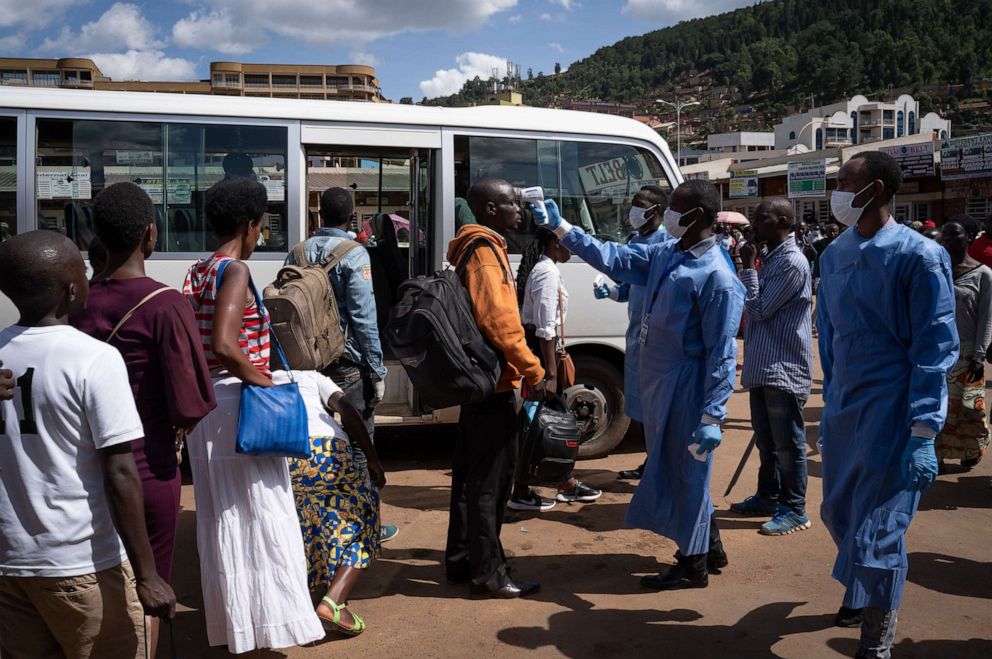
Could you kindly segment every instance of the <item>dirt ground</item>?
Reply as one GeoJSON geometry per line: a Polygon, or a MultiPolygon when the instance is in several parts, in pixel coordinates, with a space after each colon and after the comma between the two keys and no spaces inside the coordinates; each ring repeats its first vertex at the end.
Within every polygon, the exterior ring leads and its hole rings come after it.
{"type": "MultiPolygon", "coordinates": [[[[831,657],[854,656],[858,631],[831,626],[844,589],[829,577],[836,550],[819,518],[821,465],[814,449],[822,403],[819,381],[806,408],[809,467],[808,510],[814,527],[808,531],[779,538],[762,537],[755,531],[762,521],[733,515],[728,506],[754,492],[759,461],[754,453],[730,497],[723,494],[751,436],[747,395],[739,390],[732,398],[722,446],[717,450],[711,489],[731,565],[711,578],[708,589],[660,593],[641,589],[638,578],[672,563],[675,544],[652,533],[625,529],[622,520],[635,485],[617,480],[616,471],[640,465],[644,444],[632,436],[609,458],[578,463],[577,477],[605,492],[591,505],[560,505],[545,514],[511,514],[501,536],[518,577],[542,581],[542,590],[532,598],[509,601],[468,599],[467,587],[446,585],[442,562],[447,519],[453,428],[382,432],[379,441],[390,481],[383,493],[382,519],[402,529],[356,588],[351,605],[368,623],[366,633],[354,639],[330,637],[312,647],[251,653],[255,657],[495,657],[831,657]]],[[[894,653],[896,658],[992,658],[992,460],[985,460],[975,471],[944,474],[925,495],[908,537],[910,569],[894,653]]],[[[198,575],[193,488],[184,486],[175,585],[180,604],[174,631],[178,658],[230,657],[224,648],[207,648],[198,575]]],[[[170,657],[167,633],[158,657],[170,657]]]]}

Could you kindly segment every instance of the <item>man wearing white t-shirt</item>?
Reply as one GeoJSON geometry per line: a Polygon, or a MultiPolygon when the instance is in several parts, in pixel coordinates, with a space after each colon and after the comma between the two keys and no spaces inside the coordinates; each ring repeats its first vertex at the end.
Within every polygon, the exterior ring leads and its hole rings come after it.
{"type": "Polygon", "coordinates": [[[158,577],[144,523],[141,483],[129,444],[144,434],[133,400],[124,363],[118,351],[66,325],[69,315],[84,309],[88,292],[85,267],[77,248],[64,235],[38,231],[12,237],[0,246],[0,291],[12,300],[21,314],[18,323],[0,332],[0,359],[14,378],[13,400],[0,400],[0,656],[12,659],[69,657],[75,659],[145,657],[144,614],[172,618],[176,599],[170,587],[158,577]]]}

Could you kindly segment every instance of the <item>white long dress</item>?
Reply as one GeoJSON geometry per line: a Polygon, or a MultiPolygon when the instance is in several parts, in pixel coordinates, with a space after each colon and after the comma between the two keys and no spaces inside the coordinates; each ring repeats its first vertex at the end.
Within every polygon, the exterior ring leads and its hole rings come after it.
{"type": "Polygon", "coordinates": [[[307,644],[326,635],[314,610],[307,586],[307,563],[286,460],[240,455],[234,451],[240,404],[241,381],[231,376],[213,380],[218,405],[187,439],[194,484],[201,580],[209,646],[227,645],[230,653],[242,653],[258,648],[279,648],[307,644]]]}

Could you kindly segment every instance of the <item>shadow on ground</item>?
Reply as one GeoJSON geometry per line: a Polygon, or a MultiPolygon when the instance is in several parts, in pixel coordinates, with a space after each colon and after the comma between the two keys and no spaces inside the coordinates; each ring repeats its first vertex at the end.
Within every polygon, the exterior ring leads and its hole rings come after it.
{"type": "Polygon", "coordinates": [[[748,613],[733,625],[713,625],[697,624],[704,617],[694,610],[678,609],[668,611],[599,609],[577,610],[555,613],[549,619],[547,627],[516,627],[504,629],[498,633],[499,640],[509,645],[533,650],[551,646],[571,658],[646,656],[686,656],[686,650],[691,648],[692,655],[702,657],[781,657],[771,649],[782,638],[794,634],[814,632],[828,628],[832,625],[831,615],[789,617],[803,602],[781,602],[764,605],[748,613]],[[612,629],[618,632],[607,638],[602,635],[602,629],[612,629]],[[680,623],[698,622],[690,625],[680,623]]]}
{"type": "Polygon", "coordinates": [[[992,599],[992,563],[985,563],[938,553],[915,552],[909,554],[909,568],[908,581],[934,591],[959,596],[992,599]]]}
{"type": "MultiPolygon", "coordinates": [[[[894,644],[891,655],[900,659],[986,659],[992,655],[992,640],[975,638],[967,640],[935,640],[915,641],[911,639],[905,639],[894,644]]],[[[857,640],[848,638],[834,638],[827,641],[827,645],[833,650],[846,656],[854,656],[857,649],[857,640]]]]}

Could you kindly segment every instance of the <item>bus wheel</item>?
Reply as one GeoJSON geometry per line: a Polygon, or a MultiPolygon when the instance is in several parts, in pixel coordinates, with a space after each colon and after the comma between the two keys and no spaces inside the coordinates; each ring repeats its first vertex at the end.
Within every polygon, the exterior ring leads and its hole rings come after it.
{"type": "Polygon", "coordinates": [[[620,443],[627,431],[630,420],[624,413],[623,378],[622,373],[604,359],[589,355],[574,355],[576,370],[576,384],[564,392],[567,406],[578,419],[582,435],[578,454],[580,458],[594,458],[606,456],[620,443]]]}

